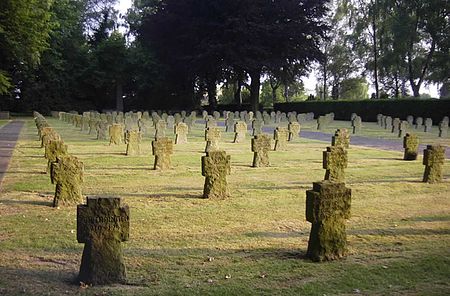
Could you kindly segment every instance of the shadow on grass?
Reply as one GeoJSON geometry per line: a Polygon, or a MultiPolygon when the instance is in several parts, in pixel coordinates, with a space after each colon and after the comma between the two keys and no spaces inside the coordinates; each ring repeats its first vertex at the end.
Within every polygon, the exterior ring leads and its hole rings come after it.
{"type": "Polygon", "coordinates": [[[126,196],[135,197],[139,197],[152,199],[156,199],[168,197],[172,197],[184,199],[204,199],[202,194],[195,194],[177,193],[161,193],[157,194],[126,194],[126,196]]]}
{"type": "Polygon", "coordinates": [[[386,236],[404,236],[413,235],[411,236],[418,235],[450,235],[450,229],[425,229],[403,228],[394,228],[390,229],[358,229],[348,230],[346,234],[351,235],[386,236]]]}
{"type": "Polygon", "coordinates": [[[418,216],[402,219],[402,221],[406,221],[423,222],[435,222],[450,221],[450,215],[437,215],[435,216],[418,216]]]}
{"type": "Polygon", "coordinates": [[[53,207],[53,201],[47,201],[41,200],[43,201],[37,200],[1,200],[1,203],[8,205],[18,204],[29,205],[40,206],[53,207]]]}
{"type": "Polygon", "coordinates": [[[15,171],[0,171],[0,174],[4,173],[13,174],[24,174],[39,175],[43,175],[48,174],[44,171],[21,171],[17,170],[15,171]]]}

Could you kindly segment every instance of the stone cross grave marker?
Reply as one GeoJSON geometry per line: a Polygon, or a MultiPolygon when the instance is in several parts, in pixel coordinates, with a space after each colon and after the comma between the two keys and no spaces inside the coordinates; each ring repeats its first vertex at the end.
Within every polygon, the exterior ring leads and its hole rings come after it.
{"type": "Polygon", "coordinates": [[[205,130],[205,139],[206,143],[205,152],[207,152],[219,150],[219,141],[221,137],[221,130],[217,127],[210,127],[205,130]]]}
{"type": "Polygon", "coordinates": [[[413,126],[414,122],[414,117],[412,115],[408,115],[406,119],[407,123],[408,121],[409,126],[413,126]]]}
{"type": "Polygon", "coordinates": [[[384,128],[387,129],[388,129],[388,130],[392,128],[392,117],[388,116],[385,117],[384,128]]]}
{"type": "Polygon", "coordinates": [[[173,154],[173,141],[170,139],[166,137],[162,138],[159,138],[152,141],[152,152],[155,157],[154,164],[154,169],[157,170],[163,170],[170,169],[171,165],[171,154],[173,154]]]}
{"type": "Polygon", "coordinates": [[[121,144],[123,141],[124,132],[123,131],[123,126],[120,124],[114,124],[109,127],[110,142],[110,146],[112,144],[117,145],[121,144]]]}
{"type": "Polygon", "coordinates": [[[383,124],[383,114],[377,114],[377,124],[380,126],[384,125],[383,124]]]}
{"type": "Polygon", "coordinates": [[[87,132],[91,135],[95,133],[96,133],[98,124],[99,124],[99,120],[96,118],[91,118],[89,121],[89,132],[87,132]]]}
{"type": "Polygon", "coordinates": [[[184,144],[188,142],[187,137],[187,136],[189,129],[187,124],[182,122],[179,122],[175,127],[175,133],[176,135],[175,140],[175,144],[184,144]]]}
{"type": "Polygon", "coordinates": [[[307,256],[314,261],[326,261],[338,259],[344,257],[347,253],[347,246],[345,220],[350,218],[351,198],[351,189],[345,187],[345,184],[331,181],[313,182],[313,189],[306,192],[306,220],[312,224],[310,235],[308,243],[307,256]]]}
{"type": "Polygon", "coordinates": [[[108,138],[109,134],[109,124],[105,121],[100,120],[97,126],[97,140],[105,140],[108,138]]]}
{"type": "Polygon", "coordinates": [[[245,140],[246,135],[247,131],[247,124],[243,121],[239,121],[235,123],[234,130],[235,132],[234,143],[239,143],[245,140]]]}
{"type": "Polygon", "coordinates": [[[131,156],[140,154],[140,150],[141,134],[139,131],[135,130],[131,130],[126,132],[125,137],[125,143],[127,144],[126,155],[131,156]]]}
{"type": "Polygon", "coordinates": [[[220,118],[220,112],[216,111],[214,111],[213,113],[213,117],[217,122],[220,118]]]}
{"type": "Polygon", "coordinates": [[[64,156],[68,155],[67,147],[62,140],[51,140],[46,147],[45,156],[48,161],[47,168],[47,172],[51,177],[52,173],[51,171],[52,167],[52,164],[56,162],[58,157],[60,158],[64,156]]]}
{"type": "Polygon", "coordinates": [[[399,123],[398,136],[400,138],[401,138],[405,136],[407,132],[409,127],[409,123],[406,121],[402,121],[399,123]]]}
{"type": "Polygon", "coordinates": [[[161,119],[157,121],[155,127],[155,133],[154,138],[157,139],[166,137],[166,132],[167,124],[165,120],[161,119]]]}
{"type": "Polygon", "coordinates": [[[338,182],[345,182],[345,172],[344,170],[347,166],[348,159],[347,156],[347,151],[341,146],[330,146],[332,147],[327,147],[327,151],[323,151],[323,168],[326,169],[325,178],[323,179],[338,182]]]}
{"type": "Polygon", "coordinates": [[[55,140],[60,139],[59,135],[50,127],[44,127],[41,129],[40,136],[41,144],[41,148],[43,148],[47,145],[50,140],[55,140]]]}
{"type": "Polygon", "coordinates": [[[225,123],[226,123],[226,132],[233,132],[234,130],[235,119],[234,118],[234,113],[230,112],[229,112],[228,116],[225,123]]]}
{"type": "Polygon", "coordinates": [[[326,127],[327,123],[327,119],[326,116],[319,116],[317,119],[317,130],[322,130],[326,127]]]}
{"type": "Polygon", "coordinates": [[[85,244],[84,248],[78,277],[78,281],[86,284],[99,285],[119,283],[126,284],[126,269],[123,257],[123,252],[121,242],[129,240],[129,229],[130,225],[129,216],[129,209],[127,205],[121,206],[120,198],[110,197],[87,197],[87,205],[77,205],[77,242],[85,244]]]}
{"type": "Polygon", "coordinates": [[[360,133],[362,125],[362,120],[360,116],[356,115],[352,120],[352,130],[353,134],[355,134],[360,133]]]}
{"type": "Polygon", "coordinates": [[[252,152],[254,152],[253,162],[252,166],[255,167],[265,167],[269,166],[269,157],[268,153],[271,148],[271,139],[269,135],[264,134],[260,134],[253,137],[251,144],[252,152]]]}
{"type": "Polygon", "coordinates": [[[440,145],[427,145],[427,148],[424,150],[423,163],[425,165],[425,169],[423,178],[423,182],[432,183],[437,183],[442,181],[443,173],[443,168],[445,160],[445,147],[440,145]]]}
{"type": "Polygon", "coordinates": [[[231,171],[231,156],[227,155],[225,151],[209,151],[206,156],[202,156],[202,175],[205,176],[205,181],[203,193],[203,198],[223,199],[229,196],[229,192],[227,182],[227,176],[231,171]]]}
{"type": "Polygon", "coordinates": [[[415,121],[416,125],[415,126],[416,129],[422,129],[423,127],[423,118],[421,117],[417,117],[415,121]]]}
{"type": "Polygon", "coordinates": [[[217,125],[217,123],[213,116],[208,116],[205,123],[205,128],[214,127],[218,126],[217,125]]]}
{"type": "Polygon", "coordinates": [[[299,135],[301,128],[300,124],[296,121],[291,121],[288,125],[289,136],[288,137],[288,141],[292,141],[300,137],[299,136],[299,135]]]}
{"type": "Polygon", "coordinates": [[[404,156],[403,160],[416,160],[418,156],[419,141],[418,136],[414,134],[406,133],[406,134],[403,139],[404,156]]]}
{"type": "Polygon", "coordinates": [[[350,140],[350,134],[349,134],[347,129],[343,128],[341,129],[337,129],[334,135],[333,137],[332,135],[332,146],[341,146],[347,149],[349,148],[350,140]]]}
{"type": "Polygon", "coordinates": [[[401,122],[399,118],[394,118],[392,122],[391,132],[393,133],[397,133],[399,132],[399,128],[400,122],[401,122]]]}
{"type": "Polygon", "coordinates": [[[424,124],[424,132],[431,132],[432,126],[433,123],[431,118],[426,118],[424,124]]]}
{"type": "Polygon", "coordinates": [[[446,138],[448,135],[449,124],[448,121],[442,120],[439,124],[439,132],[438,136],[442,138],[446,138]]]}
{"type": "Polygon", "coordinates": [[[285,127],[277,127],[274,131],[274,138],[275,142],[274,151],[283,151],[287,149],[287,145],[288,137],[289,133],[287,128],[285,127]]]}
{"type": "Polygon", "coordinates": [[[174,128],[175,120],[174,116],[170,115],[169,115],[166,120],[167,124],[167,128],[171,129],[170,130],[174,128]]]}
{"type": "Polygon", "coordinates": [[[70,155],[65,155],[57,158],[56,162],[52,163],[51,174],[51,178],[52,184],[56,184],[53,205],[53,207],[58,207],[60,203],[65,204],[74,204],[79,203],[83,199],[81,191],[81,187],[83,182],[83,171],[84,167],[82,162],[75,157],[70,155]]]}
{"type": "Polygon", "coordinates": [[[254,119],[252,122],[252,130],[253,128],[252,135],[255,136],[261,134],[262,134],[263,121],[259,119],[254,119]]]}

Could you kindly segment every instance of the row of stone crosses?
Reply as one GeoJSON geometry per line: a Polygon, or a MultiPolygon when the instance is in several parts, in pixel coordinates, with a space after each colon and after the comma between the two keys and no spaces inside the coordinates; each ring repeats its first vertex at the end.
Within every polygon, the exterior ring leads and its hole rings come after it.
{"type": "MultiPolygon", "coordinates": [[[[345,226],[345,220],[350,218],[351,190],[345,186],[345,174],[344,170],[347,166],[347,151],[350,141],[350,136],[347,129],[338,129],[332,137],[332,143],[323,153],[323,167],[326,171],[324,181],[314,182],[312,190],[306,190],[306,218],[312,225],[308,243],[307,256],[316,261],[333,260],[345,256],[347,252],[347,246],[345,226]]],[[[81,243],[85,243],[78,280],[88,284],[126,283],[126,270],[123,258],[121,242],[129,239],[129,207],[120,205],[120,198],[102,197],[88,197],[86,205],[77,205],[77,240],[81,243]]],[[[224,198],[229,196],[226,176],[230,173],[231,165],[231,157],[223,151],[217,150],[208,152],[206,156],[202,156],[202,172],[205,176],[204,197],[224,198]]],[[[428,146],[424,153],[425,172],[423,181],[431,183],[440,181],[442,177],[442,170],[445,150],[440,145],[435,146],[428,146]]],[[[35,118],[41,140],[46,150],[46,156],[53,153],[47,153],[55,144],[49,143],[59,141],[41,115],[36,113],[35,118]]],[[[80,179],[81,174],[74,178],[69,176],[76,171],[76,166],[72,165],[65,169],[59,178],[54,179],[62,184],[55,191],[55,198],[59,190],[73,190],[81,192],[77,183],[80,179]]],[[[63,162],[58,155],[55,160],[49,156],[48,158],[51,175],[62,173],[58,168],[63,162]]],[[[405,148],[405,156],[409,150],[405,148]]],[[[258,139],[258,134],[252,141],[258,139]]]]}

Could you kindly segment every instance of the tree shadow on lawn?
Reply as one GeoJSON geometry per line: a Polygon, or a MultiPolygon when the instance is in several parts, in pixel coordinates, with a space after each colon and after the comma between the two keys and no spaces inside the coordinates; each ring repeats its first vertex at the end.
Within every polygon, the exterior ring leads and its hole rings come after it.
{"type": "Polygon", "coordinates": [[[150,194],[146,194],[128,193],[124,196],[127,197],[139,197],[153,199],[158,199],[168,197],[173,197],[183,199],[204,199],[202,194],[198,194],[180,193],[166,193],[150,194]]]}
{"type": "Polygon", "coordinates": [[[39,206],[52,207],[53,209],[53,199],[52,201],[42,200],[0,200],[1,203],[7,205],[12,205],[16,204],[29,205],[39,206]]]}

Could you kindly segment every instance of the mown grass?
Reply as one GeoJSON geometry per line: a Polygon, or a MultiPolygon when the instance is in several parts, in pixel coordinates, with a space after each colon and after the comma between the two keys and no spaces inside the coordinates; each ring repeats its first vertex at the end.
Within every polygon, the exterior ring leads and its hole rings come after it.
{"type": "MultiPolygon", "coordinates": [[[[190,144],[176,146],[172,159],[173,169],[165,172],[152,171],[153,158],[150,151],[150,135],[142,143],[143,156],[125,157],[125,146],[109,146],[106,141],[98,141],[65,123],[49,118],[50,124],[55,127],[69,146],[69,151],[80,158],[85,164],[84,195],[117,195],[130,206],[131,216],[130,242],[123,243],[129,284],[83,288],[75,283],[83,246],[76,241],[76,207],[50,208],[54,187],[45,173],[46,163],[37,139],[34,122],[27,121],[3,184],[0,200],[0,295],[253,295],[257,294],[276,295],[441,295],[450,293],[450,201],[447,196],[450,186],[449,163],[446,159],[443,184],[421,184],[423,169],[421,160],[406,162],[401,160],[402,152],[388,151],[353,146],[349,151],[349,163],[346,173],[347,186],[352,189],[352,216],[347,224],[350,253],[345,260],[318,264],[304,258],[311,225],[305,221],[305,190],[310,189],[313,182],[323,179],[322,152],[329,143],[301,139],[289,144],[289,152],[270,152],[271,168],[251,168],[250,136],[244,143],[231,144],[233,135],[223,133],[222,147],[232,156],[232,172],[228,179],[232,197],[219,201],[201,199],[204,179],[201,175],[200,160],[204,146],[202,127],[198,125],[189,137],[190,144]]],[[[335,125],[350,125],[347,121],[335,125]]],[[[433,141],[443,141],[434,136],[433,141]]]]}

